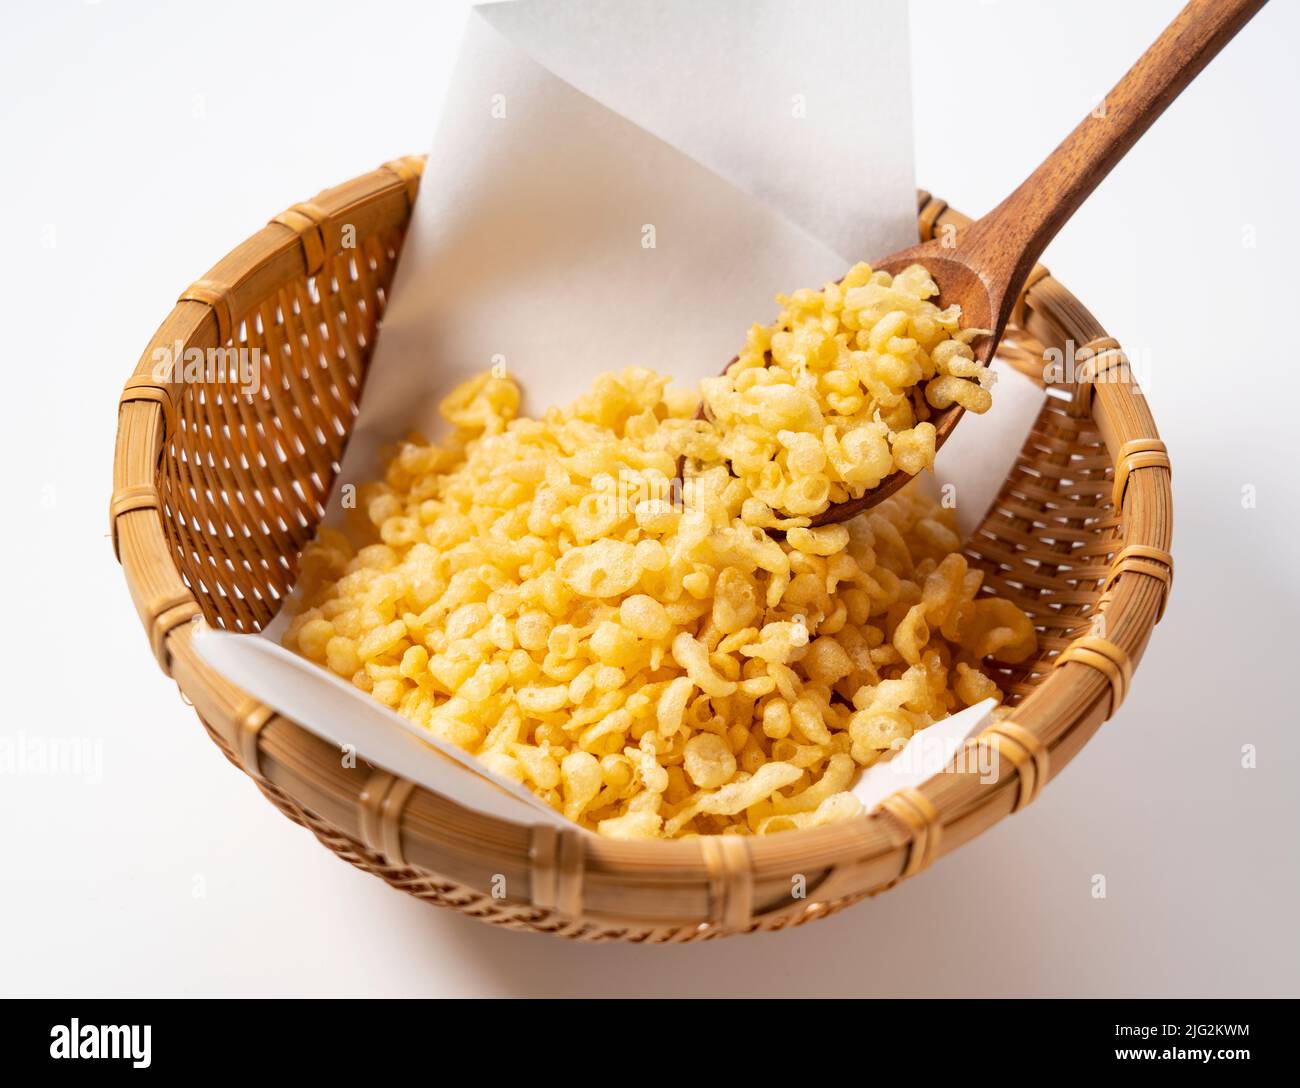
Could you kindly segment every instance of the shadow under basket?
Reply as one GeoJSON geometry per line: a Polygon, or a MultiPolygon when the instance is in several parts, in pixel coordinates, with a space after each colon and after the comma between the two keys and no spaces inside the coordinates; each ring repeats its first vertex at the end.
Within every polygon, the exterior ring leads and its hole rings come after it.
{"type": "MultiPolygon", "coordinates": [[[[1025,608],[1040,632],[1040,655],[1024,665],[994,670],[1011,710],[978,739],[998,752],[996,781],[983,781],[973,760],[954,767],[853,822],[763,837],[719,836],[678,841],[620,842],[572,831],[517,826],[471,810],[364,762],[345,767],[337,747],[252,699],[207,666],[193,651],[192,619],[247,633],[267,623],[295,581],[299,554],[315,533],[349,432],[424,163],[409,157],[341,185],[279,215],[184,292],[147,349],[121,396],[111,508],[112,541],[155,656],[226,756],[283,812],[341,857],[408,893],[494,924],[582,939],[672,942],[796,926],[892,887],[1030,802],[1118,708],[1166,600],[1172,579],[1170,462],[1123,353],[1084,307],[1040,266],[1033,271],[998,355],[1043,384],[1045,348],[1064,351],[1065,364],[988,517],[964,548],[968,560],[985,572],[985,586],[1025,608]],[[234,383],[157,380],[157,350],[259,348],[264,367],[259,391],[248,396],[234,383]]],[[[968,219],[922,192],[918,226],[922,240],[968,225],[968,219]]]]}

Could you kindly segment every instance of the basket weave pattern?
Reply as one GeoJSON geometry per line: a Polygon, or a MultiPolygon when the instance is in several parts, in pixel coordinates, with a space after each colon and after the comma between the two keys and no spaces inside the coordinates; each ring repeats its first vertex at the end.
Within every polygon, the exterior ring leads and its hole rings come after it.
{"type": "MultiPolygon", "coordinates": [[[[296,579],[298,556],[318,524],[353,420],[423,162],[409,157],[330,190],[279,215],[187,290],[150,343],[121,397],[111,518],[113,543],[154,652],[226,757],[252,777],[267,799],[340,857],[412,895],[497,925],[588,940],[674,942],[803,924],[894,885],[1031,801],[1117,709],[1165,602],[1172,579],[1170,462],[1120,349],[1082,305],[1040,266],[1032,275],[998,355],[1042,383],[1044,349],[1072,344],[1085,365],[1070,384],[1054,388],[987,518],[965,548],[988,588],[1024,607],[1039,629],[1040,654],[1024,665],[996,670],[1011,709],[978,740],[1000,755],[998,781],[982,782],[976,771],[949,770],[852,823],[755,839],[726,836],[674,842],[622,843],[549,828],[523,828],[471,811],[361,761],[346,767],[334,746],[247,696],[206,666],[192,650],[191,619],[238,631],[260,630],[296,579]],[[188,348],[257,348],[264,363],[260,388],[250,397],[228,383],[162,382],[154,374],[155,349],[179,343],[188,348]]],[[[922,239],[969,220],[923,192],[918,220],[922,239]]]]}

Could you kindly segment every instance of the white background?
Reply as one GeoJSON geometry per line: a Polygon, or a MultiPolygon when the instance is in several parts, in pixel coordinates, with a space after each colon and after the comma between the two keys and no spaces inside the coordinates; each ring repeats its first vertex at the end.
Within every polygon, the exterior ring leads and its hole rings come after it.
{"type": "MultiPolygon", "coordinates": [[[[587,946],[500,931],[418,903],[338,861],[270,807],[220,755],[152,660],[106,536],[117,393],[178,291],[289,203],[428,144],[464,15],[460,3],[189,3],[53,0],[10,8],[0,49],[0,125],[7,252],[0,266],[8,397],[0,437],[8,498],[4,531],[3,738],[84,737],[103,746],[103,777],[0,773],[0,992],[12,995],[1294,995],[1300,991],[1296,673],[1297,543],[1294,319],[1300,166],[1293,139],[1300,9],[1280,0],[1267,7],[1166,115],[1061,234],[1045,261],[1141,363],[1151,407],[1174,460],[1176,591],[1122,709],[1035,805],[886,896],[796,932],[679,947],[587,946]],[[1241,767],[1245,744],[1257,746],[1258,767],[1241,767]],[[1106,876],[1107,898],[1092,897],[1093,875],[1106,876]],[[1256,508],[1242,508],[1243,486],[1256,490],[1256,508]]],[[[1174,16],[1177,1],[916,0],[912,9],[918,181],[970,214],[985,212],[1036,164],[1174,16]]]]}

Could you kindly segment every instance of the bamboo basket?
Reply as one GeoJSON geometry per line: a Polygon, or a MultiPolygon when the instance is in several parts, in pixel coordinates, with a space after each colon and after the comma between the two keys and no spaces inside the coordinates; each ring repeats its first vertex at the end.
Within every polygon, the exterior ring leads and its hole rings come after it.
{"type": "MultiPolygon", "coordinates": [[[[195,710],[214,742],[282,812],[348,862],[415,896],[500,926],[583,939],[673,942],[784,928],[820,918],[908,878],[1033,800],[1119,707],[1171,587],[1170,461],[1119,346],[1076,299],[1040,266],[1033,271],[999,356],[1043,383],[1043,349],[1073,341],[1078,358],[1094,354],[1067,382],[1054,386],[990,513],[965,548],[968,560],[986,572],[986,586],[1024,607],[1038,627],[1041,650],[1033,662],[996,670],[1010,709],[977,741],[998,750],[996,782],[955,766],[851,823],[758,838],[726,836],[667,842],[619,842],[552,828],[524,828],[469,810],[362,761],[345,768],[336,747],[244,694],[195,656],[191,620],[244,632],[259,630],[294,583],[298,555],[316,530],[354,415],[424,160],[406,157],[292,207],[231,252],[183,294],[154,337],[121,395],[110,518],[112,541],[157,661],[195,710]],[[256,347],[268,361],[260,392],[251,398],[224,384],[158,383],[152,375],[155,349],[179,342],[187,348],[256,347]]],[[[921,239],[970,221],[924,192],[918,201],[921,239]]]]}

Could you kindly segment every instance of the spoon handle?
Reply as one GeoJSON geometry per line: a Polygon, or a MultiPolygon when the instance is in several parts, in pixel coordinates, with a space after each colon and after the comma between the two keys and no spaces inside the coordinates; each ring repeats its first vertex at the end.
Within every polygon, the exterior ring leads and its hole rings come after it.
{"type": "Polygon", "coordinates": [[[1007,199],[967,230],[958,244],[968,263],[984,271],[985,281],[995,295],[999,333],[1021,285],[1051,239],[1161,113],[1262,6],[1267,0],[1192,0],[1098,106],[1007,199]]]}

